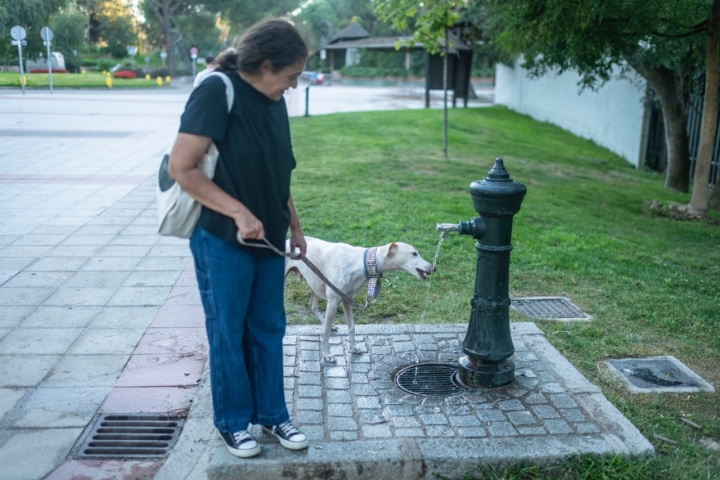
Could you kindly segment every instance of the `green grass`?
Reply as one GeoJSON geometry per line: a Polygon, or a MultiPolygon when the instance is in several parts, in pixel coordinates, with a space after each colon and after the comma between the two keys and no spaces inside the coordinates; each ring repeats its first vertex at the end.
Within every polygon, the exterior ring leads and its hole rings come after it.
{"type": "MultiPolygon", "coordinates": [[[[53,88],[107,88],[105,81],[105,76],[100,72],[89,72],[85,74],[53,74],[53,88]]],[[[148,81],[143,78],[135,79],[113,79],[112,84],[112,88],[158,88],[155,77],[148,81]]],[[[49,88],[49,74],[25,74],[27,88],[49,88]]],[[[20,74],[16,72],[0,72],[0,87],[21,87],[20,78],[20,74]]],[[[163,85],[165,85],[164,78],[163,85]]]]}
{"type": "MultiPolygon", "coordinates": [[[[502,157],[513,179],[527,186],[527,196],[514,220],[510,280],[510,296],[566,296],[595,319],[588,323],[537,322],[552,343],[631,420],[655,446],[658,454],[654,459],[609,459],[565,463],[554,468],[576,469],[587,474],[561,478],[720,478],[720,453],[703,446],[702,439],[720,440],[720,402],[717,394],[629,395],[607,372],[602,363],[604,359],[672,354],[713,385],[720,386],[720,216],[714,211],[707,222],[680,222],[645,213],[645,200],[689,203],[689,195],[664,190],[662,176],[636,169],[612,153],[549,124],[540,123],[500,107],[451,110],[449,120],[449,158],[442,156],[442,113],[436,110],[359,113],[291,119],[297,166],[293,178],[293,195],[306,235],[368,247],[401,240],[412,244],[431,262],[438,243],[435,223],[468,220],[476,216],[468,190],[470,182],[484,178],[497,157],[502,157]],[[702,427],[699,431],[680,421],[683,414],[702,427]],[[611,466],[621,472],[613,477],[601,473],[611,466]],[[655,434],[674,440],[677,445],[657,441],[655,434]]],[[[355,319],[360,323],[467,323],[475,275],[475,252],[472,239],[452,234],[443,241],[432,283],[421,283],[406,273],[389,273],[377,303],[355,319]]],[[[306,305],[310,294],[307,285],[288,279],[286,307],[292,324],[316,324],[306,305]]],[[[512,466],[492,478],[555,478],[556,473],[538,467],[512,466]]],[[[511,310],[511,321],[530,320],[511,310]]]]}

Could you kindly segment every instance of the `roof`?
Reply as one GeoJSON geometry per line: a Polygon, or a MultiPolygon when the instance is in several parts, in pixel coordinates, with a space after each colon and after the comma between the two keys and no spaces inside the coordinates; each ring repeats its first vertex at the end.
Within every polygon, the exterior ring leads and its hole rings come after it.
{"type": "Polygon", "coordinates": [[[370,35],[358,22],[354,22],[339,31],[332,36],[328,42],[330,44],[335,43],[340,41],[357,39],[370,37],[370,35]]]}
{"type": "MultiPolygon", "coordinates": [[[[370,49],[396,49],[396,42],[400,42],[401,48],[420,49],[424,49],[423,45],[419,43],[415,43],[407,46],[412,37],[370,37],[353,40],[341,41],[323,46],[321,49],[330,50],[339,50],[351,48],[370,49]]],[[[459,50],[470,50],[470,47],[462,43],[456,36],[449,34],[449,38],[452,43],[450,50],[451,55],[455,53],[459,50]]],[[[444,44],[444,39],[440,42],[444,44]]]]}

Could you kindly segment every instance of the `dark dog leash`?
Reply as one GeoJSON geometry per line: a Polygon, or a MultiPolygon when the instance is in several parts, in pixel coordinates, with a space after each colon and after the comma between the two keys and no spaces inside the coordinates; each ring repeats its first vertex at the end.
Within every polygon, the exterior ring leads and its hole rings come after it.
{"type": "MultiPolygon", "coordinates": [[[[366,303],[365,307],[362,307],[349,296],[344,293],[327,279],[320,271],[307,257],[303,257],[302,260],[322,281],[336,293],[349,303],[361,313],[370,305],[366,303]]],[[[295,260],[300,255],[293,252],[283,252],[278,249],[265,238],[261,239],[265,244],[257,243],[248,243],[243,240],[239,232],[238,231],[237,238],[239,243],[245,246],[270,249],[271,250],[278,255],[295,260]]]]}

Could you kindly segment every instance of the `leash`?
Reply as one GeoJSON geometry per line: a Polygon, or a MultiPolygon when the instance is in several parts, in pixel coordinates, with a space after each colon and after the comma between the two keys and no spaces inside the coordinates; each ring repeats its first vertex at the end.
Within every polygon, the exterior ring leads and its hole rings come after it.
{"type": "MultiPolygon", "coordinates": [[[[302,260],[325,284],[361,313],[369,306],[369,301],[363,308],[349,296],[343,292],[328,280],[325,276],[307,257],[303,257],[302,260]]],[[[300,255],[293,252],[283,252],[278,249],[267,240],[267,238],[263,238],[264,244],[258,243],[248,243],[243,240],[239,232],[238,231],[237,239],[239,243],[245,246],[263,248],[269,249],[278,255],[295,260],[300,255]]]]}

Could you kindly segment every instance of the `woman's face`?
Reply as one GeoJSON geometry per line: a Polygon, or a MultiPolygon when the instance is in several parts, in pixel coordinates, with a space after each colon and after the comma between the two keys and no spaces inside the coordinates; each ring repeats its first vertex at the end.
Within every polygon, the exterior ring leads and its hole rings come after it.
{"type": "Polygon", "coordinates": [[[302,57],[293,64],[273,73],[270,61],[265,61],[261,68],[262,75],[261,82],[261,91],[267,96],[273,100],[280,100],[285,92],[290,88],[296,88],[298,79],[303,70],[305,64],[306,58],[302,57]]]}

